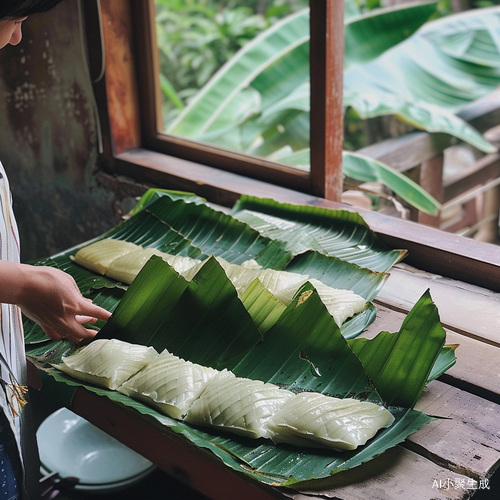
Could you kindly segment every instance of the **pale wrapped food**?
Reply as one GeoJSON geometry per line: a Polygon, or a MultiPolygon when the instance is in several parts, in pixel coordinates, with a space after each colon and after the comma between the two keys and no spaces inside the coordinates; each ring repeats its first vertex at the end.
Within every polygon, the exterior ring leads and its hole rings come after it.
{"type": "Polygon", "coordinates": [[[299,393],[286,403],[272,418],[269,423],[269,428],[272,433],[271,438],[275,443],[285,443],[303,447],[325,447],[332,448],[338,451],[353,450],[364,444],[376,434],[380,429],[389,427],[394,422],[394,417],[387,409],[374,403],[360,401],[348,398],[344,399],[333,398],[319,393],[299,393]]]}
{"type": "Polygon", "coordinates": [[[298,290],[308,281],[315,287],[321,299],[339,327],[349,318],[362,311],[366,305],[366,300],[350,290],[332,288],[315,279],[309,279],[308,275],[270,269],[259,268],[251,264],[247,267],[228,263],[222,259],[217,258],[240,297],[252,282],[257,279],[286,306],[290,304],[298,290]]]}
{"type": "Polygon", "coordinates": [[[199,269],[198,265],[202,264],[202,261],[198,259],[194,259],[189,257],[176,255],[172,255],[166,254],[166,257],[163,257],[166,262],[178,273],[184,276],[188,274],[192,270],[196,273],[199,269]]]}
{"type": "Polygon", "coordinates": [[[216,427],[236,434],[251,438],[269,438],[269,431],[267,425],[272,416],[289,400],[295,396],[291,392],[280,388],[273,384],[237,377],[226,369],[217,374],[201,395],[193,404],[185,417],[185,421],[197,425],[216,427]]]}
{"type": "Polygon", "coordinates": [[[222,262],[218,259],[225,271],[228,278],[232,283],[239,295],[242,295],[251,283],[257,278],[271,293],[276,294],[280,290],[294,285],[297,289],[307,281],[308,276],[296,273],[251,267],[245,267],[238,265],[222,262]]]}
{"type": "Polygon", "coordinates": [[[83,348],[73,355],[62,358],[62,363],[54,366],[62,371],[79,380],[112,390],[116,390],[124,382],[143,368],[159,354],[153,347],[132,344],[115,339],[98,339],[83,348]]]}
{"type": "Polygon", "coordinates": [[[172,418],[181,419],[191,405],[199,396],[216,374],[217,370],[186,361],[165,350],[142,370],[119,387],[118,391],[152,406],[172,418]]]}
{"type": "MultiPolygon", "coordinates": [[[[352,290],[337,289],[330,287],[315,279],[310,279],[309,281],[315,288],[319,296],[330,314],[334,319],[336,323],[339,327],[349,318],[362,311],[366,305],[366,300],[362,297],[356,294],[352,290]]],[[[279,299],[286,305],[292,302],[295,295],[302,284],[299,284],[277,291],[275,295],[279,299]]]]}
{"type": "Polygon", "coordinates": [[[111,263],[118,258],[131,252],[141,249],[142,247],[133,243],[114,239],[108,238],[96,242],[78,250],[75,256],[71,256],[71,259],[78,264],[86,268],[102,275],[106,274],[111,263]]]}
{"type": "Polygon", "coordinates": [[[106,275],[111,278],[128,284],[131,284],[137,275],[151,257],[152,255],[156,255],[165,260],[168,255],[154,248],[149,248],[145,249],[139,248],[134,251],[121,256],[111,262],[107,271],[106,275]]]}

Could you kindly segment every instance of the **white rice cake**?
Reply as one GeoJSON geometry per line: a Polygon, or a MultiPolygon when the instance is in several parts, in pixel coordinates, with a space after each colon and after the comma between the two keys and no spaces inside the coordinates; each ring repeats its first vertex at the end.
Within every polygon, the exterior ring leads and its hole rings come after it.
{"type": "Polygon", "coordinates": [[[96,242],[78,250],[75,256],[70,257],[74,262],[90,270],[103,275],[107,272],[111,263],[118,258],[131,252],[142,249],[142,247],[133,243],[114,239],[108,238],[96,242]]]}
{"type": "Polygon", "coordinates": [[[166,254],[154,248],[149,248],[145,249],[139,248],[134,251],[121,256],[111,262],[106,273],[107,276],[111,278],[124,283],[131,284],[137,275],[141,270],[152,255],[156,255],[165,260],[166,254]]]}
{"type": "Polygon", "coordinates": [[[289,400],[294,397],[294,394],[275,385],[256,380],[236,377],[233,373],[224,370],[217,374],[198,399],[193,404],[186,415],[185,421],[197,425],[216,427],[243,436],[253,438],[269,437],[267,424],[273,415],[289,400]]]}
{"type": "Polygon", "coordinates": [[[156,408],[163,413],[175,419],[182,419],[191,405],[200,395],[216,374],[217,370],[186,361],[165,350],[142,370],[118,388],[119,392],[139,400],[156,408]]]}
{"type": "Polygon", "coordinates": [[[389,427],[394,422],[394,417],[387,409],[374,403],[361,401],[349,398],[343,399],[336,398],[317,393],[309,393],[305,392],[296,395],[290,400],[274,415],[269,423],[271,438],[275,443],[286,443],[302,447],[321,447],[332,448],[338,451],[353,450],[364,444],[376,434],[380,429],[389,427]]]}
{"type": "Polygon", "coordinates": [[[62,371],[79,380],[112,390],[116,390],[120,385],[143,368],[159,354],[153,347],[132,344],[115,339],[99,339],[92,342],[71,356],[63,357],[61,364],[53,365],[62,371]]]}

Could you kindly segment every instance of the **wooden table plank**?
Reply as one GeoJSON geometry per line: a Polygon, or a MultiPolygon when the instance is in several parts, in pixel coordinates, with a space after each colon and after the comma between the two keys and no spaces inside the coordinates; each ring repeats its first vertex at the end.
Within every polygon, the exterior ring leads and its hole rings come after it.
{"type": "Polygon", "coordinates": [[[338,500],[406,500],[466,500],[478,489],[478,484],[467,477],[451,472],[445,468],[441,467],[413,452],[399,446],[389,450],[379,457],[356,468],[315,484],[315,488],[302,489],[296,493],[284,492],[284,496],[296,500],[310,500],[316,498],[330,498],[338,500]],[[468,488],[456,487],[457,485],[468,485],[468,488]]]}
{"type": "Polygon", "coordinates": [[[389,278],[376,298],[376,302],[407,313],[415,304],[427,289],[430,289],[431,297],[438,308],[441,321],[444,327],[472,338],[476,338],[496,346],[500,346],[500,293],[491,291],[472,285],[418,270],[405,264],[399,264],[391,269],[389,278]]]}
{"type": "Polygon", "coordinates": [[[500,405],[491,402],[438,381],[433,381],[427,387],[415,408],[429,415],[443,417],[430,423],[408,437],[407,442],[411,449],[454,472],[479,480],[491,477],[500,464],[500,405]]]}

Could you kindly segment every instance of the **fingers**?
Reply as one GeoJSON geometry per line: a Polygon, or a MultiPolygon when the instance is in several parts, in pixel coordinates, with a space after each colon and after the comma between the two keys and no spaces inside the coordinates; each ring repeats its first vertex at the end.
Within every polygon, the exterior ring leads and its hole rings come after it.
{"type": "Polygon", "coordinates": [[[96,330],[85,328],[83,323],[92,324],[96,323],[98,319],[107,320],[111,315],[111,313],[100,307],[93,304],[90,299],[86,299],[83,305],[80,309],[87,314],[81,314],[75,315],[73,319],[69,318],[68,320],[62,322],[54,328],[47,325],[42,326],[45,332],[51,339],[56,340],[66,339],[79,344],[85,341],[90,341],[97,334],[96,330]]]}
{"type": "Polygon", "coordinates": [[[84,328],[80,323],[76,322],[72,328],[69,324],[68,327],[65,331],[59,331],[51,330],[50,333],[47,330],[46,332],[49,337],[55,340],[69,340],[75,343],[79,344],[84,341],[91,341],[98,332],[95,330],[84,328]]]}
{"type": "Polygon", "coordinates": [[[97,322],[97,318],[91,316],[87,316],[77,315],[75,317],[78,323],[83,324],[85,323],[94,324],[97,322]]]}
{"type": "Polygon", "coordinates": [[[79,312],[83,315],[87,315],[94,318],[106,321],[110,318],[111,314],[112,313],[92,303],[91,299],[85,299],[85,303],[82,306],[79,312]]]}

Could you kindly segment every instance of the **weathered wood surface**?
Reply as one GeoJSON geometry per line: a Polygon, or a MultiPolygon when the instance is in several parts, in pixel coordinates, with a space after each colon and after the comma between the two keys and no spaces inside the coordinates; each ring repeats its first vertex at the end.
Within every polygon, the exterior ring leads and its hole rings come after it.
{"type": "Polygon", "coordinates": [[[390,450],[373,460],[356,468],[324,481],[316,483],[316,488],[305,489],[295,493],[284,492],[284,496],[296,500],[308,500],[314,498],[327,498],[339,500],[453,500],[464,500],[470,498],[475,491],[472,486],[477,484],[470,482],[470,489],[456,488],[457,484],[469,484],[469,478],[452,472],[445,468],[440,466],[405,448],[399,446],[390,450]]]}
{"type": "Polygon", "coordinates": [[[436,416],[441,418],[426,425],[407,439],[407,446],[432,461],[456,473],[468,476],[479,481],[485,477],[490,477],[500,464],[500,405],[487,401],[468,392],[457,389],[439,381],[434,381],[429,384],[415,408],[429,415],[436,416]]]}
{"type": "Polygon", "coordinates": [[[408,312],[428,288],[430,290],[431,296],[438,309],[443,326],[463,335],[478,339],[496,346],[500,347],[500,293],[491,291],[478,287],[418,270],[404,264],[397,264],[390,272],[390,276],[375,301],[400,311],[408,312]]]}

